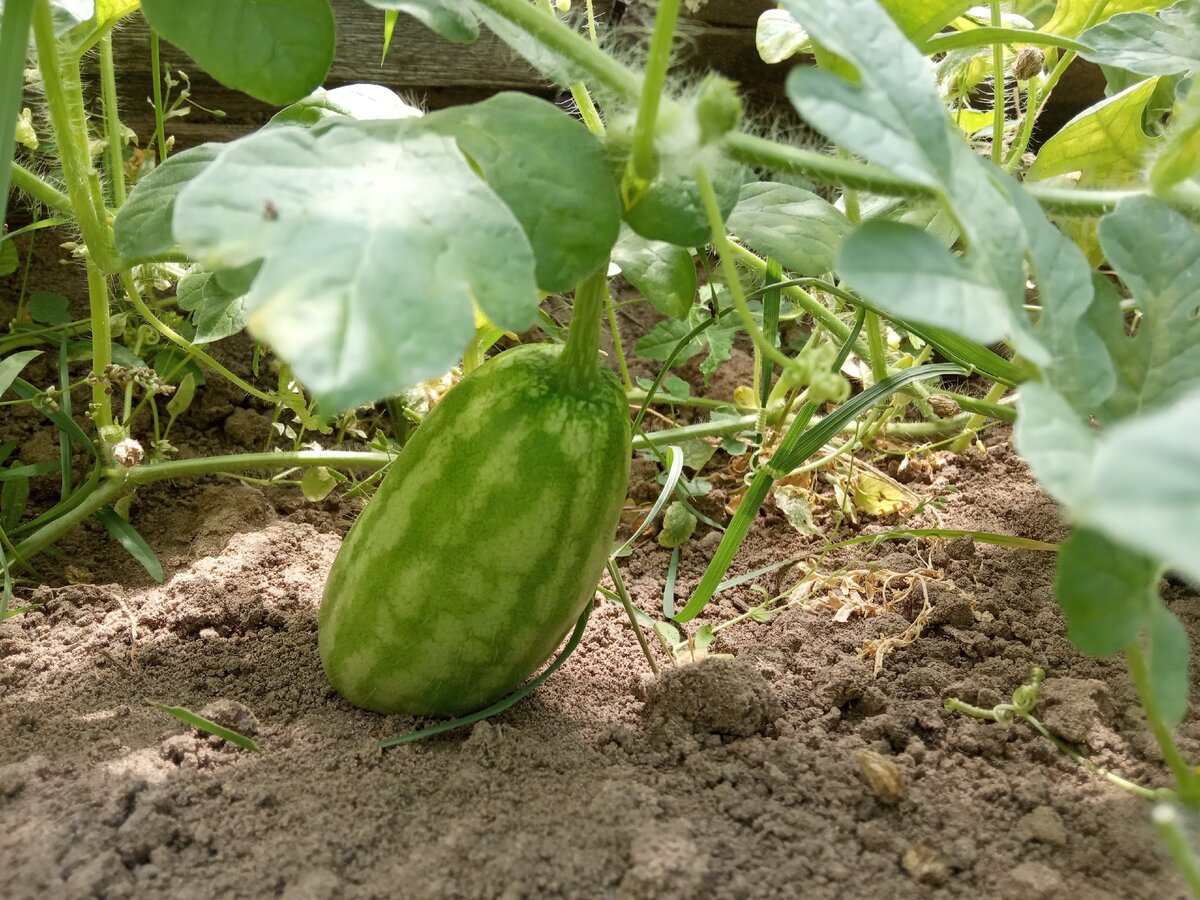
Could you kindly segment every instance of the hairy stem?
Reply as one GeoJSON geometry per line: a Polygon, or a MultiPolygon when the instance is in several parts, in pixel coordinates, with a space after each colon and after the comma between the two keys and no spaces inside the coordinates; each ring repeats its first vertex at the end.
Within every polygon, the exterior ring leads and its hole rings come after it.
{"type": "Polygon", "coordinates": [[[35,0],[33,28],[46,103],[58,150],[59,160],[71,207],[91,257],[104,271],[114,271],[118,268],[111,230],[108,226],[99,178],[92,164],[86,113],[78,64],[63,62],[60,58],[49,0],[35,0]]]}
{"type": "Polygon", "coordinates": [[[657,157],[655,149],[655,137],[658,113],[669,66],[676,25],[680,8],[680,0],[660,0],[655,17],[655,23],[647,60],[647,69],[642,88],[630,161],[629,170],[635,178],[645,182],[651,181],[657,173],[657,157]]]}
{"type": "Polygon", "coordinates": [[[110,471],[107,478],[81,502],[22,541],[16,548],[21,558],[28,560],[51,545],[71,528],[87,519],[98,510],[115,502],[138,487],[161,480],[202,475],[266,469],[326,466],[340,468],[380,468],[393,458],[387,454],[374,452],[324,451],[305,450],[289,452],[274,452],[212,457],[166,462],[137,466],[127,470],[110,471]]]}
{"type": "Polygon", "coordinates": [[[109,177],[114,205],[118,208],[124,204],[126,195],[123,152],[123,140],[118,108],[115,65],[113,55],[112,37],[111,32],[100,39],[100,67],[109,177]]]}

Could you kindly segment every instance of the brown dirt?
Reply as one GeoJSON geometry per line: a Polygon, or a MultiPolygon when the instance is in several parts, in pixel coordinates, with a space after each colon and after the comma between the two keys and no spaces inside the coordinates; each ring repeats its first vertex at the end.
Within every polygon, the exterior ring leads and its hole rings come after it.
{"type": "MultiPolygon", "coordinates": [[[[132,516],[169,568],[167,583],[155,585],[97,529],[81,529],[65,544],[45,583],[19,599],[40,606],[0,625],[0,892],[4,898],[597,898],[951,898],[1175,898],[1185,894],[1154,839],[1145,803],[1089,775],[1024,726],[998,725],[948,714],[941,701],[950,695],[986,707],[1003,701],[1035,665],[1047,668],[1043,720],[1097,762],[1143,784],[1163,784],[1165,772],[1120,662],[1083,658],[1070,647],[1052,593],[1052,555],[958,543],[898,544],[821,564],[921,573],[933,608],[921,637],[888,655],[878,676],[860,650],[870,641],[904,633],[923,608],[920,579],[909,602],[837,622],[828,590],[765,624],[748,621],[720,633],[712,651],[733,656],[671,671],[653,680],[620,607],[601,599],[577,654],[529,699],[490,722],[385,752],[377,742],[425,723],[354,710],[327,686],[318,661],[315,624],[323,579],[355,510],[332,499],[312,507],[292,492],[209,481],[143,490],[132,516]],[[259,755],[202,735],[154,708],[152,701],[200,711],[258,740],[259,755]],[[55,569],[69,562],[92,573],[94,585],[62,585],[55,569]]],[[[985,455],[965,455],[937,472],[922,494],[957,485],[940,516],[947,527],[972,527],[1054,541],[1065,531],[999,432],[985,455]]],[[[813,548],[768,507],[735,563],[734,575],[813,548]]],[[[621,565],[637,605],[652,615],[658,611],[669,552],[645,538],[621,565]]],[[[716,542],[703,525],[682,556],[680,596],[693,589],[716,542]]],[[[707,621],[724,622],[759,599],[748,586],[721,594],[707,621]]],[[[1200,641],[1200,597],[1171,587],[1171,606],[1200,641]]],[[[1200,758],[1200,722],[1191,716],[1178,731],[1184,753],[1200,758]]],[[[250,404],[233,396],[204,427],[214,429],[250,404]]],[[[785,575],[782,588],[799,579],[803,566],[785,575]]],[[[0,435],[15,424],[4,409],[0,435]]]]}

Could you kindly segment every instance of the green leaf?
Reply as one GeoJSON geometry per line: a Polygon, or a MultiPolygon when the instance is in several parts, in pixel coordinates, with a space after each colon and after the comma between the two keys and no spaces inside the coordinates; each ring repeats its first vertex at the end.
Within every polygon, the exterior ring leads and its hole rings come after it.
{"type": "Polygon", "coordinates": [[[696,265],[691,253],[686,249],[669,243],[647,240],[626,227],[612,250],[612,260],[620,267],[622,276],[662,314],[677,319],[685,318],[695,301],[697,286],[696,265]]]}
{"type": "Polygon", "coordinates": [[[1039,483],[1061,503],[1069,508],[1085,505],[1092,489],[1091,472],[1095,450],[1095,439],[1080,415],[1061,394],[1049,386],[1035,382],[1023,384],[1019,398],[1019,414],[1014,430],[1014,439],[1017,450],[1030,466],[1039,483]]]}
{"type": "Polygon", "coordinates": [[[1133,338],[1126,337],[1122,322],[1114,316],[1105,337],[1117,368],[1118,389],[1105,408],[1106,418],[1118,418],[1161,405],[1200,384],[1200,233],[1194,225],[1163,202],[1147,196],[1126,198],[1099,225],[1100,242],[1108,259],[1136,300],[1142,315],[1133,338]]]}
{"type": "Polygon", "coordinates": [[[1080,417],[1092,412],[1114,392],[1116,376],[1112,358],[1088,316],[1094,303],[1104,304],[1107,294],[1097,301],[1091,266],[1077,246],[1052,225],[1033,197],[1025,190],[1010,192],[1024,224],[1033,276],[1037,283],[1040,310],[1039,337],[1051,352],[1052,362],[1043,368],[1044,380],[1069,401],[1080,417]]]}
{"type": "Polygon", "coordinates": [[[222,284],[218,274],[209,272],[198,266],[193,266],[180,280],[177,287],[177,298],[180,308],[192,313],[192,320],[196,333],[192,339],[195,344],[202,345],[239,333],[245,327],[245,293],[227,290],[222,284]]]}
{"type": "Polygon", "coordinates": [[[191,372],[185,374],[166,405],[167,412],[172,420],[183,414],[190,406],[195,396],[196,382],[195,378],[191,372]]]}
{"type": "Polygon", "coordinates": [[[1126,419],[1111,428],[1098,443],[1093,464],[1090,501],[1073,510],[1075,517],[1121,542],[1155,558],[1200,583],[1200,446],[1196,438],[1196,423],[1200,421],[1200,389],[1151,414],[1126,419]]]}
{"type": "Polygon", "coordinates": [[[858,292],[873,299],[887,311],[903,318],[942,327],[980,343],[992,343],[1009,335],[1014,326],[1005,294],[988,283],[987,277],[974,271],[925,231],[904,224],[881,220],[873,220],[864,224],[843,242],[837,262],[838,273],[858,292]]]}
{"type": "MultiPolygon", "coordinates": [[[[1082,32],[1096,10],[1097,5],[1096,0],[1059,0],[1054,14],[1041,30],[1046,32],[1069,37],[1076,37],[1082,32]]],[[[1102,22],[1121,13],[1138,12],[1153,12],[1169,5],[1170,0],[1106,0],[1095,22],[1102,22]]]]}
{"type": "Polygon", "coordinates": [[[27,350],[14,353],[0,360],[0,396],[5,393],[28,363],[41,354],[41,350],[27,350]]]}
{"type": "Polygon", "coordinates": [[[315,503],[325,499],[337,484],[337,480],[333,477],[326,467],[321,466],[308,469],[301,478],[301,491],[308,501],[315,503]]]}
{"type": "MultiPolygon", "coordinates": [[[[705,209],[697,186],[691,177],[677,176],[662,176],[655,180],[635,204],[624,212],[624,220],[636,233],[649,240],[660,241],[684,247],[704,247],[710,242],[711,234],[705,209]]],[[[723,220],[728,217],[737,204],[741,185],[737,167],[725,164],[715,174],[713,184],[723,220]]]]}
{"type": "Polygon", "coordinates": [[[115,241],[118,252],[128,258],[146,258],[165,253],[175,247],[172,225],[175,203],[180,192],[215,160],[224,147],[211,142],[172,155],[138,182],[118,212],[114,223],[115,241]]]}
{"type": "Polygon", "coordinates": [[[14,273],[17,269],[19,265],[19,255],[15,245],[12,241],[6,240],[0,243],[0,277],[5,277],[14,273]]]}
{"type": "Polygon", "coordinates": [[[253,740],[184,708],[152,703],[154,707],[173,716],[180,721],[203,732],[211,734],[252,752],[259,753],[260,749],[253,740]]]}
{"type": "Polygon", "coordinates": [[[473,298],[497,326],[519,332],[531,325],[538,311],[533,255],[519,222],[495,193],[474,174],[451,139],[428,134],[380,136],[349,120],[329,124],[318,133],[292,128],[271,129],[236,141],[179,195],[174,227],[181,244],[208,269],[240,267],[261,259],[262,267],[245,302],[250,331],[270,344],[325,406],[343,409],[399,393],[405,387],[448,371],[474,334],[473,298]]]}
{"type": "Polygon", "coordinates": [[[577,120],[552,103],[525,94],[506,92],[475,104],[440,111],[408,124],[414,129],[452,137],[495,193],[506,203],[526,233],[536,258],[538,287],[547,292],[569,290],[607,260],[620,230],[620,201],[603,145],[577,120]]]}
{"type": "Polygon", "coordinates": [[[924,184],[935,185],[948,179],[952,156],[948,119],[925,57],[904,37],[899,28],[875,0],[842,0],[836,4],[823,0],[784,0],[783,5],[822,45],[855,65],[860,81],[854,85],[822,70],[795,68],[786,82],[789,99],[805,119],[840,145],[870,161],[924,184]]]}
{"type": "MultiPolygon", "coordinates": [[[[651,330],[636,341],[634,348],[637,355],[648,360],[663,361],[669,357],[677,344],[693,329],[694,325],[690,320],[667,320],[656,324],[651,330]]],[[[703,345],[701,337],[696,337],[686,345],[678,355],[676,362],[681,364],[702,351],[703,345]]]]}
{"type": "Polygon", "coordinates": [[[34,293],[29,297],[28,310],[31,318],[36,322],[48,325],[62,325],[70,322],[72,318],[69,312],[69,301],[67,297],[54,292],[39,291],[34,293]]]}
{"type": "Polygon", "coordinates": [[[940,31],[975,4],[974,0],[880,0],[880,4],[900,27],[906,36],[918,44],[940,31]]]}
{"type": "Polygon", "coordinates": [[[852,225],[843,213],[814,193],[786,184],[758,182],[743,186],[738,203],[726,222],[727,228],[758,254],[776,258],[785,269],[802,276],[819,276],[833,269],[835,255],[841,243],[852,230],[852,225]]]}
{"type": "Polygon", "coordinates": [[[420,109],[404,102],[395,92],[384,86],[373,84],[353,84],[327,90],[320,87],[307,97],[287,107],[274,115],[265,127],[277,127],[281,125],[296,125],[311,127],[329,118],[351,118],[359,120],[399,119],[420,117],[422,113],[420,109]]]}
{"type": "Polygon", "coordinates": [[[1060,545],[1055,586],[1056,595],[1065,615],[1070,639],[1084,653],[1103,657],[1119,652],[1131,643],[1153,620],[1154,613],[1159,606],[1157,585],[1161,569],[1157,562],[1111,541],[1095,531],[1079,529],[1060,545]]]}
{"type": "Polygon", "coordinates": [[[1091,185],[1118,186],[1136,180],[1144,168],[1148,154],[1156,142],[1145,133],[1142,123],[1143,112],[1156,87],[1157,79],[1152,78],[1141,82],[1095,105],[1074,118],[1043,145],[1034,164],[1027,173],[1028,180],[1039,180],[1069,173],[1082,172],[1091,185]]]}
{"type": "Polygon", "coordinates": [[[479,25],[476,19],[463,4],[445,0],[366,0],[368,5],[381,9],[402,12],[416,19],[428,28],[448,40],[459,43],[472,43],[479,37],[479,25]]]}
{"type": "Polygon", "coordinates": [[[811,44],[808,34],[786,10],[778,9],[770,9],[763,12],[758,18],[756,30],[756,47],[762,60],[769,64],[777,64],[811,48],[811,44]]]}
{"type": "Polygon", "coordinates": [[[97,510],[95,516],[105,527],[108,532],[147,572],[156,582],[161,583],[165,580],[165,573],[161,562],[145,540],[131,524],[115,512],[113,508],[106,506],[97,510]]]}
{"type": "Polygon", "coordinates": [[[1130,13],[1113,16],[1109,21],[1089,29],[1081,35],[1081,42],[1090,46],[1092,50],[1079,54],[1092,62],[1125,69],[1145,75],[1164,75],[1183,74],[1200,68],[1200,5],[1193,0],[1181,0],[1155,16],[1139,13],[1130,13]]]}
{"type": "Polygon", "coordinates": [[[27,506],[30,490],[29,478],[13,478],[4,480],[0,485],[0,529],[11,531],[19,524],[27,506]]]}
{"type": "Polygon", "coordinates": [[[1187,632],[1178,617],[1159,602],[1156,606],[1148,638],[1147,651],[1151,690],[1155,696],[1161,714],[1169,725],[1177,725],[1187,713],[1189,689],[1190,646],[1187,632]]]}
{"type": "Polygon", "coordinates": [[[324,81],[334,55],[334,21],[328,0],[289,0],[285,4],[271,0],[142,0],[142,11],[153,29],[163,38],[183,50],[220,83],[274,105],[283,106],[307,96],[324,81]]]}

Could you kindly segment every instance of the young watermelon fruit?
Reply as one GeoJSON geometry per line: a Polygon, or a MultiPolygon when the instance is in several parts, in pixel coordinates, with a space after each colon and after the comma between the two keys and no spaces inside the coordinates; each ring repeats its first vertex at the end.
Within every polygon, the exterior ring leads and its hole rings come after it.
{"type": "Polygon", "coordinates": [[[319,651],[329,681],[351,703],[380,713],[453,716],[480,709],[512,691],[552,654],[592,597],[611,548],[628,484],[631,431],[626,397],[617,379],[592,355],[584,366],[553,345],[531,345],[504,351],[465,377],[433,410],[404,449],[348,535],[331,568],[319,616],[319,651]]]}

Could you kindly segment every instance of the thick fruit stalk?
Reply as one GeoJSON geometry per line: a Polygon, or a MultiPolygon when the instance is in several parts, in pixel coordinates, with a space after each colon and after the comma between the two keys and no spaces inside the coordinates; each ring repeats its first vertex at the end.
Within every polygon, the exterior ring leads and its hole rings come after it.
{"type": "Polygon", "coordinates": [[[592,597],[610,550],[627,488],[630,454],[628,403],[615,377],[592,355],[585,373],[571,348],[537,345],[515,348],[489,360],[456,385],[419,428],[348,535],[329,576],[320,613],[319,644],[324,669],[335,688],[353,704],[384,713],[455,715],[481,708],[513,690],[551,655],[592,597]]]}

